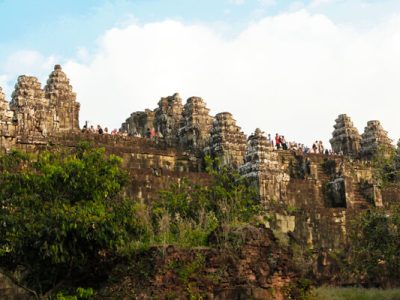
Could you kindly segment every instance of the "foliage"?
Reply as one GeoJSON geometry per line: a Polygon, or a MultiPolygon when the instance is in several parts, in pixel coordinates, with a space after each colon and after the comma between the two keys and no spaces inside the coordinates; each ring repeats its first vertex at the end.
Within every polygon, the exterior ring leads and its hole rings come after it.
{"type": "Polygon", "coordinates": [[[87,288],[87,289],[79,287],[80,288],[77,288],[75,292],[72,294],[67,295],[62,292],[58,292],[56,296],[56,300],[78,300],[91,299],[94,294],[94,292],[92,288],[87,288]]]}
{"type": "Polygon", "coordinates": [[[133,217],[138,209],[137,205],[120,198],[120,193],[127,180],[125,172],[120,169],[121,159],[113,155],[107,156],[104,149],[93,149],[87,144],[80,144],[73,152],[43,152],[37,155],[29,155],[18,152],[12,152],[0,158],[0,225],[0,264],[2,268],[12,272],[20,269],[19,281],[35,290],[40,294],[44,294],[61,283],[72,278],[84,278],[100,266],[103,261],[124,246],[128,240],[142,238],[149,231],[139,220],[133,217]]]}
{"type": "Polygon", "coordinates": [[[380,145],[372,158],[372,164],[374,172],[374,176],[378,183],[383,186],[389,183],[398,182],[400,181],[400,157],[396,153],[395,149],[393,147],[380,145]]]}
{"type": "Polygon", "coordinates": [[[184,247],[202,246],[207,245],[209,235],[218,227],[237,226],[243,223],[251,221],[260,210],[255,189],[251,187],[246,180],[235,171],[226,166],[221,166],[219,162],[206,157],[206,170],[211,178],[211,182],[206,187],[194,184],[185,179],[181,180],[178,184],[173,184],[170,189],[160,192],[160,200],[153,204],[151,211],[153,226],[156,230],[155,235],[156,242],[160,243],[164,245],[171,244],[177,244],[184,247]]]}
{"type": "Polygon", "coordinates": [[[400,282],[400,207],[394,207],[389,214],[381,209],[373,209],[363,213],[353,222],[350,234],[351,250],[350,248],[352,266],[361,281],[370,286],[397,286],[400,282]]]}
{"type": "MultiPolygon", "coordinates": [[[[95,149],[86,144],[80,144],[77,148],[67,151],[42,152],[33,156],[15,151],[0,157],[0,268],[14,276],[13,280],[24,286],[38,297],[46,297],[63,287],[74,286],[74,282],[85,283],[106,273],[111,261],[138,256],[141,250],[154,246],[174,244],[179,247],[207,246],[211,234],[218,228],[234,228],[252,220],[260,210],[256,191],[236,172],[206,157],[206,169],[211,179],[207,186],[200,186],[183,179],[168,190],[160,191],[160,200],[147,204],[124,199],[121,193],[127,181],[127,174],[120,168],[121,158],[105,154],[105,149],[95,149]]],[[[81,289],[69,294],[57,293],[58,299],[82,299],[91,297],[90,290],[81,289]]],[[[200,257],[179,274],[185,281],[201,264],[200,257]]]]}

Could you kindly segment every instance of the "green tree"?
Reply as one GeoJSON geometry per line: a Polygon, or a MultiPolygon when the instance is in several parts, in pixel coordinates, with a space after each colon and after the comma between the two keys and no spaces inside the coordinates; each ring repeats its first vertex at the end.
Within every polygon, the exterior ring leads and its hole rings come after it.
{"type": "Polygon", "coordinates": [[[389,183],[400,182],[400,158],[393,147],[385,145],[380,145],[372,158],[372,163],[374,174],[374,176],[377,181],[379,185],[384,186],[389,183]]]}
{"type": "Polygon", "coordinates": [[[134,217],[138,205],[122,199],[120,193],[127,181],[127,174],[120,169],[121,159],[113,155],[107,156],[104,149],[93,149],[87,144],[80,144],[74,151],[43,152],[37,155],[30,155],[19,152],[12,152],[0,158],[0,268],[9,274],[14,274],[13,280],[35,291],[36,295],[48,294],[63,283],[74,278],[82,280],[91,273],[100,271],[101,263],[118,251],[132,238],[145,236],[148,230],[141,220],[134,217]]]}
{"type": "Polygon", "coordinates": [[[353,221],[350,233],[351,250],[350,248],[351,265],[361,281],[372,286],[381,286],[386,287],[400,285],[400,207],[394,207],[389,213],[382,209],[375,208],[362,213],[358,218],[353,221]]]}

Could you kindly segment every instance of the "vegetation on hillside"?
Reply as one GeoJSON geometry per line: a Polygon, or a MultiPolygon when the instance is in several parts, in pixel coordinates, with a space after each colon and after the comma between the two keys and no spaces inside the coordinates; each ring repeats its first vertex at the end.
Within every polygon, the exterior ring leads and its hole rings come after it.
{"type": "Polygon", "coordinates": [[[399,286],[400,282],[400,207],[393,207],[389,213],[383,209],[376,208],[363,212],[357,219],[353,221],[349,237],[350,241],[349,246],[349,254],[350,264],[355,275],[359,282],[369,286],[390,287],[399,286]]]}
{"type": "MultiPolygon", "coordinates": [[[[239,175],[226,167],[222,167],[207,159],[207,170],[211,176],[211,183],[206,187],[195,185],[185,180],[173,185],[170,190],[160,192],[160,199],[152,204],[138,203],[131,199],[124,199],[123,188],[127,182],[127,175],[120,167],[121,159],[112,155],[106,155],[104,149],[94,149],[86,144],[81,144],[74,151],[44,152],[37,155],[30,155],[19,152],[12,152],[0,158],[0,258],[0,271],[8,276],[15,282],[39,298],[49,296],[62,287],[93,282],[93,277],[106,279],[109,266],[116,260],[134,255],[142,250],[155,246],[175,245],[179,247],[206,246],[211,233],[220,228],[226,233],[228,227],[234,227],[249,221],[259,209],[254,189],[250,188],[239,175]]],[[[85,289],[79,289],[80,294],[88,294],[85,289]]]]}

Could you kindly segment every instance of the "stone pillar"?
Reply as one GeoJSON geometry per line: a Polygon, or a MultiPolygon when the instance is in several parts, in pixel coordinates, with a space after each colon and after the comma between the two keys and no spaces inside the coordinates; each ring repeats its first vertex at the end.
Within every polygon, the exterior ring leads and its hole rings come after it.
{"type": "Polygon", "coordinates": [[[206,105],[202,98],[196,97],[190,97],[187,101],[183,109],[181,122],[179,132],[179,138],[180,144],[183,149],[191,150],[197,152],[201,152],[209,145],[210,135],[213,119],[209,114],[209,110],[206,105]]]}
{"type": "Polygon", "coordinates": [[[269,208],[271,201],[284,201],[287,193],[287,188],[290,178],[288,174],[284,172],[284,168],[280,165],[278,155],[260,129],[256,129],[254,133],[248,139],[244,165],[239,168],[241,174],[255,184],[259,192],[260,200],[264,207],[269,208]]]}
{"type": "Polygon", "coordinates": [[[246,136],[236,124],[236,122],[233,118],[232,114],[227,112],[216,114],[211,132],[210,153],[215,158],[219,158],[223,165],[230,165],[236,168],[244,164],[244,158],[246,150],[246,136]]]}
{"type": "Polygon", "coordinates": [[[368,159],[372,158],[376,151],[384,151],[388,155],[393,148],[392,144],[392,140],[388,136],[387,131],[384,130],[379,121],[375,120],[368,122],[362,135],[361,146],[361,156],[368,159]]]}
{"type": "Polygon", "coordinates": [[[331,147],[332,145],[332,150],[336,153],[342,153],[345,155],[354,156],[352,157],[358,156],[361,148],[361,137],[358,131],[354,126],[350,118],[346,114],[342,114],[335,120],[336,124],[334,126],[335,129],[332,134],[332,139],[330,139],[331,147]]]}
{"type": "Polygon", "coordinates": [[[68,131],[79,131],[79,115],[80,105],[76,101],[76,93],[74,93],[66,74],[62,70],[61,65],[55,65],[54,70],[50,75],[45,88],[45,96],[49,101],[50,107],[54,108],[56,112],[54,119],[54,123],[57,131],[63,132],[68,131]]]}
{"type": "Polygon", "coordinates": [[[158,103],[158,107],[155,111],[154,127],[157,132],[161,133],[164,138],[168,146],[174,146],[178,144],[178,133],[182,116],[183,107],[181,98],[177,92],[172,96],[166,97],[161,99],[158,103]]]}

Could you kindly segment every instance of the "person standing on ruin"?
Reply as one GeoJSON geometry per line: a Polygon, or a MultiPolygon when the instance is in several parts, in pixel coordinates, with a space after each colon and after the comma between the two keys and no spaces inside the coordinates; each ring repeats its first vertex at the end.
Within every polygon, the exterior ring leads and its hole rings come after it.
{"type": "Polygon", "coordinates": [[[275,142],[276,148],[278,151],[281,147],[281,144],[280,137],[278,133],[276,133],[275,138],[275,142]]]}
{"type": "Polygon", "coordinates": [[[288,147],[284,136],[282,135],[280,138],[280,142],[283,150],[288,150],[288,147]]]}

